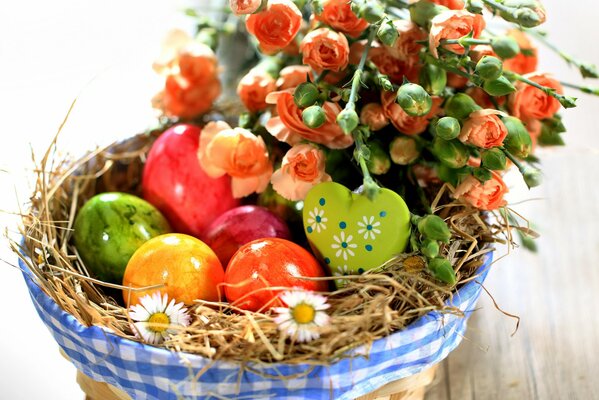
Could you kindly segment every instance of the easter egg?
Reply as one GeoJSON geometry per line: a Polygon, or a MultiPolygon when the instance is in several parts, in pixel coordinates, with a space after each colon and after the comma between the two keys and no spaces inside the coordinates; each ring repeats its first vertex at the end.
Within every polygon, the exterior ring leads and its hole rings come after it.
{"type": "Polygon", "coordinates": [[[326,281],[302,279],[302,277],[310,278],[327,276],[319,263],[308,251],[296,244],[287,240],[278,238],[268,238],[253,241],[241,247],[230,260],[225,273],[225,292],[229,302],[240,308],[252,311],[265,310],[274,306],[281,306],[280,301],[276,299],[282,288],[300,288],[313,291],[327,291],[328,285],[326,281]],[[274,288],[271,290],[260,290],[266,288],[274,288]]]}
{"type": "Polygon", "coordinates": [[[150,239],[159,235],[170,232],[170,227],[166,219],[154,206],[142,199],[132,195],[117,192],[99,194],[87,201],[77,214],[74,226],[74,241],[79,255],[92,275],[102,280],[117,283],[121,282],[125,268],[131,256],[141,245],[150,239]]]}
{"type": "Polygon", "coordinates": [[[173,233],[159,236],[152,239],[143,244],[133,255],[128,263],[123,279],[123,287],[142,288],[160,285],[164,285],[160,288],[143,291],[123,290],[123,296],[126,304],[138,304],[139,298],[158,290],[163,294],[167,294],[169,298],[189,305],[198,299],[209,301],[220,301],[218,285],[222,283],[224,278],[224,270],[215,253],[204,243],[198,239],[189,235],[173,233]]]}
{"type": "Polygon", "coordinates": [[[305,232],[313,250],[331,269],[334,275],[354,275],[378,267],[404,251],[410,236],[410,212],[404,200],[396,193],[388,189],[380,189],[377,195],[372,199],[363,194],[351,192],[345,186],[332,182],[325,182],[317,185],[308,192],[304,204],[303,219],[305,232]]]}
{"type": "Polygon", "coordinates": [[[163,212],[175,231],[201,237],[210,223],[217,217],[226,211],[237,206],[238,202],[232,195],[230,178],[225,176],[217,179],[210,178],[203,170],[200,165],[197,156],[201,128],[186,124],[180,124],[165,131],[156,141],[149,152],[143,173],[142,182],[143,197],[163,212]]]}
{"type": "Polygon", "coordinates": [[[264,238],[277,238],[290,239],[290,232],[284,221],[263,207],[248,205],[235,208],[228,211],[223,214],[214,221],[207,230],[204,240],[218,256],[222,264],[226,266],[231,258],[238,249],[243,245],[254,240],[264,238]]]}

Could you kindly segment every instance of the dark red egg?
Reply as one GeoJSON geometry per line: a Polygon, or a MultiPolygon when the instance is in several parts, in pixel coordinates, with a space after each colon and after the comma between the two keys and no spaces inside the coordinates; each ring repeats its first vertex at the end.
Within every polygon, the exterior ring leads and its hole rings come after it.
{"type": "Polygon", "coordinates": [[[189,234],[196,237],[202,237],[210,223],[216,218],[225,212],[239,205],[239,201],[233,198],[229,176],[216,179],[209,177],[200,166],[197,155],[201,130],[198,126],[186,124],[180,124],[169,129],[160,136],[153,145],[149,153],[144,169],[142,181],[143,197],[161,211],[169,221],[176,232],[189,234]]]}

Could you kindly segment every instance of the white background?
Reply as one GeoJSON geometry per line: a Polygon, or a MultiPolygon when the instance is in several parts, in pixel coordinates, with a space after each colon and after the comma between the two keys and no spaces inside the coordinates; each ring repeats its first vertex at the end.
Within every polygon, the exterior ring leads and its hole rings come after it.
{"type": "MultiPolygon", "coordinates": [[[[74,98],[78,97],[78,103],[61,140],[62,146],[76,152],[91,148],[97,143],[106,143],[115,138],[128,136],[146,127],[151,120],[149,100],[156,87],[149,66],[165,31],[174,26],[189,23],[179,13],[181,2],[146,0],[95,0],[11,1],[3,0],[0,4],[0,170],[0,210],[16,211],[18,203],[25,203],[28,192],[28,177],[32,176],[30,143],[39,155],[50,141],[74,98]]],[[[2,262],[0,266],[0,368],[0,399],[79,399],[84,397],[75,382],[75,369],[60,356],[56,345],[34,311],[19,271],[2,262]]],[[[551,33],[554,42],[591,61],[599,64],[599,47],[596,42],[599,35],[599,8],[593,0],[569,1],[547,0],[548,20],[546,27],[551,33]]],[[[599,101],[582,95],[579,107],[566,113],[568,151],[597,153],[599,138],[597,131],[599,112],[599,101]]],[[[552,55],[544,52],[542,69],[554,72],[563,80],[578,81],[578,76],[552,55]]],[[[518,267],[518,253],[498,264],[489,289],[504,270],[518,267]]],[[[5,243],[0,242],[1,259],[13,265],[17,262],[5,243]]],[[[0,218],[9,231],[16,231],[17,219],[3,212],[0,218]]],[[[516,178],[512,190],[516,198],[534,197],[534,193],[525,195],[516,178]]],[[[542,216],[534,216],[534,207],[525,207],[527,211],[543,225],[542,216]]],[[[581,209],[580,218],[587,217],[581,209]]]]}

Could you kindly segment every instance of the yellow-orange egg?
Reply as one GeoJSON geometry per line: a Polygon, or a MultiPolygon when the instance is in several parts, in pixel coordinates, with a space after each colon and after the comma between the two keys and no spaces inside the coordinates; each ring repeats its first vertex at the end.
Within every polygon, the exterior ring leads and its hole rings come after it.
{"type": "Polygon", "coordinates": [[[194,237],[182,234],[167,234],[153,238],[142,245],[133,255],[127,265],[123,280],[123,286],[134,288],[139,288],[157,285],[165,285],[158,289],[143,291],[137,291],[123,290],[123,296],[127,306],[138,303],[140,297],[158,290],[172,299],[190,305],[195,300],[220,301],[218,285],[224,281],[224,270],[218,258],[209,246],[194,237]]]}

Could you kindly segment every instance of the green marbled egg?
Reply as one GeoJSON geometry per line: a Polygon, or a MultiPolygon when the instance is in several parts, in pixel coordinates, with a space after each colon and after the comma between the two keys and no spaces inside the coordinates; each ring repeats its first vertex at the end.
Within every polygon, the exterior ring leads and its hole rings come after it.
{"type": "Polygon", "coordinates": [[[79,210],[74,227],[74,239],[78,252],[92,276],[105,281],[121,284],[124,272],[128,262],[132,255],[143,243],[152,238],[171,231],[169,224],[162,214],[153,205],[138,197],[123,193],[103,193],[93,197],[79,210]]]}

